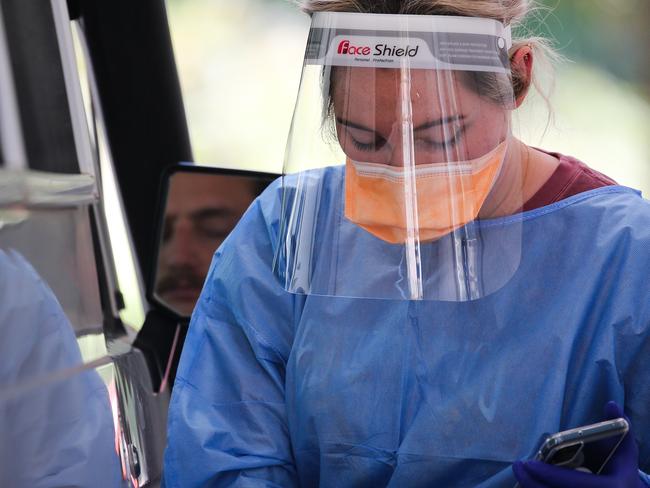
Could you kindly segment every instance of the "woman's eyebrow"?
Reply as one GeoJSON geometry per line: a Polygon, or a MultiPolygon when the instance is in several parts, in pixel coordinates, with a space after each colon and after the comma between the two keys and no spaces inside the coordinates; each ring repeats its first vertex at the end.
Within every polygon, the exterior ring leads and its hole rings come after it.
{"type": "Polygon", "coordinates": [[[414,129],[414,132],[424,130],[446,124],[459,121],[463,121],[466,117],[465,115],[455,115],[435,120],[427,122],[421,125],[414,129]]]}
{"type": "Polygon", "coordinates": [[[337,123],[338,123],[347,127],[372,133],[376,133],[376,131],[374,130],[359,124],[337,117],[336,119],[337,123]]]}

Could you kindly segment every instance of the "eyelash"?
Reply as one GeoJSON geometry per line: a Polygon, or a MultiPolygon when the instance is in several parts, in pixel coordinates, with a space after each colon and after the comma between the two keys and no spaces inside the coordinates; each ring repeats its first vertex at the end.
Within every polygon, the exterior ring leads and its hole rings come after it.
{"type": "Polygon", "coordinates": [[[351,138],[352,143],[356,149],[366,152],[373,152],[380,148],[378,148],[376,143],[365,144],[358,141],[353,138],[351,138]]]}
{"type": "Polygon", "coordinates": [[[358,141],[351,136],[350,137],[351,141],[355,148],[361,151],[372,152],[376,151],[380,149],[385,145],[387,141],[380,137],[378,137],[374,142],[370,143],[362,143],[358,141]]]}

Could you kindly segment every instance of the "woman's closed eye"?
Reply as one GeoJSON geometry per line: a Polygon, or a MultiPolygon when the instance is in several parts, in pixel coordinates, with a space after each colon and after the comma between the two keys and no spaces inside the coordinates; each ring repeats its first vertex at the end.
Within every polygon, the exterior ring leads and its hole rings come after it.
{"type": "Polygon", "coordinates": [[[341,119],[337,119],[337,130],[344,146],[349,143],[357,150],[365,152],[375,152],[381,150],[388,141],[377,132],[371,129],[356,123],[347,121],[341,119]]]}
{"type": "Polygon", "coordinates": [[[377,138],[371,142],[365,142],[359,141],[352,137],[349,138],[355,148],[361,151],[368,152],[374,152],[380,150],[386,144],[386,140],[382,138],[377,138]]]}
{"type": "Polygon", "coordinates": [[[460,142],[467,129],[467,126],[463,124],[453,125],[448,131],[437,130],[435,134],[422,135],[421,137],[416,138],[416,144],[419,143],[426,149],[437,150],[442,150],[456,147],[460,142]]]}

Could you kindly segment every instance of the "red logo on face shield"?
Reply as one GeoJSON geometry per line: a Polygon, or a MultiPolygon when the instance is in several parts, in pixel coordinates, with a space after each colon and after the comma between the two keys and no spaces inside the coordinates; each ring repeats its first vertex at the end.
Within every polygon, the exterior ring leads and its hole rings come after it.
{"type": "Polygon", "coordinates": [[[355,46],[351,45],[349,40],[342,40],[339,45],[337,52],[341,55],[358,55],[369,56],[371,53],[371,48],[368,46],[355,46]]]}

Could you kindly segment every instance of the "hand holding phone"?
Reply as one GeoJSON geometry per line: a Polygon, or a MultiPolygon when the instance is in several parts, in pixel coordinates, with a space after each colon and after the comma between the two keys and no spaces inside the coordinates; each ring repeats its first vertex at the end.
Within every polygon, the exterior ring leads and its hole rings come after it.
{"type": "Polygon", "coordinates": [[[621,408],[613,402],[609,402],[605,407],[606,419],[611,421],[562,432],[550,437],[539,450],[538,457],[545,459],[525,462],[518,461],[512,467],[520,486],[524,488],[582,488],[645,487],[638,472],[638,450],[634,438],[629,429],[629,420],[625,417],[621,408]],[[585,434],[588,430],[590,439],[601,436],[597,441],[584,443],[585,434]],[[557,465],[547,463],[543,460],[554,461],[557,465]],[[626,424],[626,434],[620,434],[626,424]],[[580,469],[567,469],[575,465],[580,469]],[[609,434],[602,438],[604,432],[609,434]],[[626,421],[624,425],[620,420],[626,421]]]}

